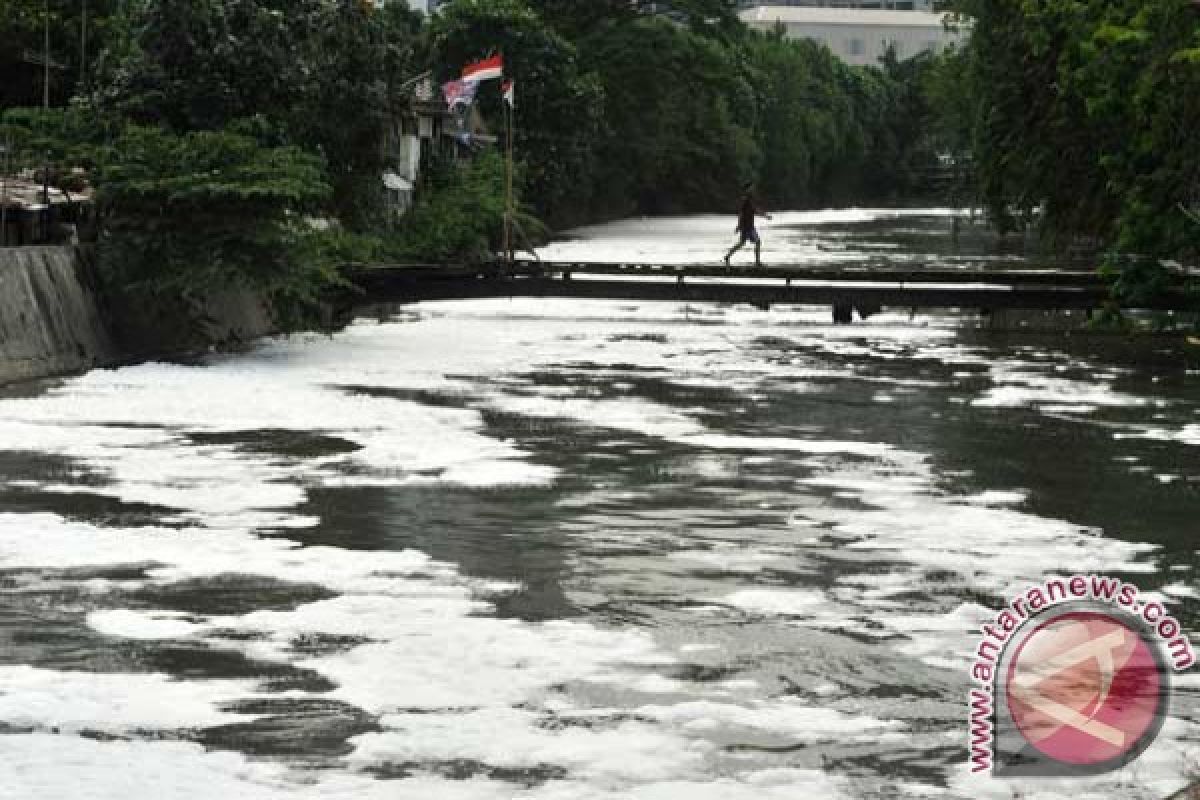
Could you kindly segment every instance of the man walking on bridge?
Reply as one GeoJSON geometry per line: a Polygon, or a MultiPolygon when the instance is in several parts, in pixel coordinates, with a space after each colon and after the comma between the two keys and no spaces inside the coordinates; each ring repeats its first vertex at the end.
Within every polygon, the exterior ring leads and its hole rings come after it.
{"type": "Polygon", "coordinates": [[[758,208],[753,195],[754,183],[748,182],[743,187],[743,194],[739,204],[738,219],[736,231],[739,235],[739,240],[724,257],[725,266],[729,268],[731,257],[749,241],[755,244],[755,267],[761,267],[761,238],[756,228],[756,216],[762,216],[769,220],[771,216],[758,208]]]}

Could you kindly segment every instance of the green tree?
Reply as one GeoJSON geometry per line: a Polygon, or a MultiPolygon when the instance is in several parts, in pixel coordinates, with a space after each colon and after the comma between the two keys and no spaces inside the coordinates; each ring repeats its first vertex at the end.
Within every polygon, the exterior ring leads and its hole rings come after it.
{"type": "Polygon", "coordinates": [[[756,133],[763,155],[760,188],[771,205],[802,207],[825,202],[838,192],[837,181],[851,182],[865,154],[865,136],[854,117],[856,94],[866,99],[871,81],[846,67],[824,47],[808,40],[789,41],[781,29],[768,34],[752,36],[748,42],[749,74],[754,85],[760,115],[756,133]]]}
{"type": "MultiPolygon", "coordinates": [[[[521,161],[522,190],[539,215],[557,224],[579,219],[578,212],[590,195],[596,167],[595,145],[604,115],[604,95],[597,77],[582,68],[574,45],[550,28],[524,0],[457,0],[439,10],[431,21],[430,40],[435,62],[440,65],[442,79],[457,78],[463,65],[494,53],[503,53],[507,76],[515,80],[517,88],[517,131],[515,139],[517,156],[521,161]]],[[[479,104],[493,125],[503,127],[498,91],[493,84],[481,90],[479,104]]]]}
{"type": "Polygon", "coordinates": [[[529,6],[539,14],[546,23],[565,36],[574,41],[599,25],[630,21],[637,16],[636,6],[628,0],[529,0],[529,6]]]}
{"type": "Polygon", "coordinates": [[[1048,238],[1063,245],[1084,241],[1108,250],[1107,264],[1117,280],[1118,297],[1137,300],[1163,283],[1163,259],[1194,259],[1200,251],[1200,234],[1187,213],[1200,193],[1200,159],[1195,158],[1194,133],[1200,123],[1200,15],[1190,0],[1118,0],[1111,2],[1048,0],[1037,2],[958,0],[955,8],[969,20],[974,31],[967,49],[964,91],[974,95],[974,150],[984,200],[1003,228],[1035,217],[1048,238]]]}
{"type": "Polygon", "coordinates": [[[56,66],[50,72],[50,97],[52,106],[62,105],[72,96],[88,89],[80,81],[90,84],[98,62],[110,39],[114,28],[118,2],[114,0],[90,0],[86,2],[59,0],[0,0],[0,110],[11,107],[42,105],[44,73],[40,65],[44,54],[46,21],[49,25],[51,62],[56,66]]]}
{"type": "Polygon", "coordinates": [[[378,215],[383,192],[378,184],[383,165],[383,140],[387,125],[402,99],[399,88],[414,72],[416,21],[408,11],[398,8],[379,10],[360,2],[313,0],[142,0],[131,7],[124,38],[111,49],[96,103],[142,125],[164,125],[171,131],[221,130],[233,120],[258,119],[254,132],[266,144],[300,146],[320,154],[327,163],[333,186],[333,213],[352,228],[369,228],[378,215]]]}
{"type": "Polygon", "coordinates": [[[602,166],[598,183],[601,209],[616,213],[653,213],[724,209],[742,182],[756,175],[760,155],[753,133],[757,114],[752,86],[742,77],[735,51],[714,40],[683,29],[662,18],[642,18],[628,24],[603,26],[581,42],[586,65],[600,75],[606,96],[606,132],[599,146],[602,166]]]}
{"type": "Polygon", "coordinates": [[[172,134],[158,127],[127,128],[113,145],[111,158],[98,169],[98,203],[105,222],[99,251],[107,276],[126,291],[159,304],[181,299],[194,311],[203,297],[214,290],[244,288],[260,291],[275,302],[278,315],[286,320],[315,299],[315,292],[334,279],[328,265],[297,263],[307,232],[299,215],[320,207],[330,192],[321,160],[295,148],[264,148],[253,138],[231,130],[172,134]]]}

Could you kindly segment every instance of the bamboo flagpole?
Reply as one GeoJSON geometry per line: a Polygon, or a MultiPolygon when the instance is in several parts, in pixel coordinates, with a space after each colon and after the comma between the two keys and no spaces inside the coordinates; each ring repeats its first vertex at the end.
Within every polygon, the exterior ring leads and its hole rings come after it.
{"type": "Polygon", "coordinates": [[[516,118],[515,105],[513,93],[515,87],[511,79],[504,82],[502,86],[504,104],[506,108],[507,130],[505,238],[505,253],[507,261],[511,265],[514,260],[514,252],[513,231],[515,220],[514,176],[514,145],[516,126],[516,118]]]}
{"type": "MultiPolygon", "coordinates": [[[[514,82],[509,78],[502,81],[502,112],[504,116],[506,139],[505,147],[506,165],[503,244],[505,262],[511,265],[514,260],[514,247],[513,234],[515,223],[514,175],[515,106],[513,92],[514,82]]],[[[466,83],[478,84],[483,81],[504,78],[504,54],[496,54],[468,64],[463,68],[461,80],[466,83]]]]}
{"type": "Polygon", "coordinates": [[[506,168],[505,185],[505,203],[503,221],[503,248],[505,261],[511,265],[512,259],[511,193],[512,179],[511,148],[513,123],[511,110],[505,102],[503,110],[505,122],[505,164],[506,168]]]}

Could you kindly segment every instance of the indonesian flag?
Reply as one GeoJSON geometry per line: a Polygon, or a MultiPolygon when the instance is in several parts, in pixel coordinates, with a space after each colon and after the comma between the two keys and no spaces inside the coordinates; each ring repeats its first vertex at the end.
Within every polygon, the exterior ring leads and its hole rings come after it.
{"type": "Polygon", "coordinates": [[[508,103],[509,106],[515,108],[515,84],[513,80],[506,80],[502,85],[502,91],[504,100],[508,103]]]}
{"type": "Polygon", "coordinates": [[[462,80],[468,82],[477,82],[499,78],[503,77],[503,59],[501,55],[498,55],[467,65],[462,72],[462,80]]]}

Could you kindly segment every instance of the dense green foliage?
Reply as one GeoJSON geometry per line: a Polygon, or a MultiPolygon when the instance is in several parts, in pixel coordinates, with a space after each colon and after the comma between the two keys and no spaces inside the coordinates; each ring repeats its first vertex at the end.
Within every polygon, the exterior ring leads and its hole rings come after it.
{"type": "MultiPolygon", "coordinates": [[[[420,18],[398,3],[377,10],[370,4],[324,0],[130,0],[120,3],[89,2],[92,37],[85,82],[68,80],[78,68],[83,42],[69,36],[80,23],[78,9],[69,15],[51,3],[51,58],[71,66],[54,80],[51,112],[11,109],[4,113],[0,135],[15,146],[18,167],[39,167],[43,164],[92,167],[102,221],[101,260],[109,278],[125,291],[166,301],[169,294],[196,310],[189,298],[232,287],[251,287],[274,300],[276,315],[294,320],[335,277],[331,263],[317,266],[326,249],[302,212],[362,231],[381,227],[385,217],[380,176],[385,167],[382,139],[405,98],[400,86],[415,73],[420,18]],[[65,108],[66,90],[76,95],[65,108]]],[[[41,51],[44,17],[41,2],[2,0],[12,6],[0,31],[11,52],[41,51]]],[[[13,78],[0,83],[24,88],[1,96],[4,106],[33,102],[41,86],[37,71],[19,62],[0,65],[13,78]]]]}
{"type": "Polygon", "coordinates": [[[41,65],[45,46],[45,35],[48,21],[52,68],[49,72],[51,105],[62,106],[71,96],[89,87],[96,67],[112,37],[119,0],[93,0],[70,2],[35,0],[0,0],[0,108],[41,105],[43,100],[44,72],[41,65]]]}
{"type": "Polygon", "coordinates": [[[784,208],[872,201],[899,202],[918,197],[925,188],[921,183],[947,144],[936,123],[937,113],[928,99],[928,81],[938,62],[926,53],[902,63],[889,54],[876,69],[850,69],[825,48],[810,41],[787,41],[779,30],[766,36],[752,36],[747,43],[760,116],[756,134],[764,158],[760,182],[766,196],[784,208]]]}
{"type": "Polygon", "coordinates": [[[107,128],[104,120],[83,107],[76,105],[65,109],[53,108],[47,111],[40,108],[19,107],[0,112],[0,142],[6,142],[13,150],[13,170],[41,166],[45,163],[93,168],[111,149],[105,144],[114,131],[107,128]]]}
{"type": "Polygon", "coordinates": [[[504,194],[505,162],[497,153],[484,153],[465,166],[443,163],[431,169],[415,208],[402,219],[398,227],[381,237],[377,256],[391,262],[435,263],[461,258],[473,261],[484,261],[501,238],[505,207],[504,194]]]}
{"type": "MultiPolygon", "coordinates": [[[[625,0],[453,0],[424,22],[403,4],[346,0],[90,0],[91,46],[83,51],[81,9],[54,4],[50,18],[52,57],[67,67],[53,75],[52,111],[8,110],[1,124],[28,167],[45,163],[92,168],[100,197],[102,262],[127,290],[188,296],[230,286],[250,286],[301,306],[334,276],[310,265],[338,260],[482,258],[497,249],[504,218],[504,162],[493,152],[455,160],[449,144],[441,146],[442,163],[424,172],[414,209],[398,222],[385,211],[381,175],[388,166],[387,137],[408,104],[414,79],[429,68],[436,82],[457,77],[464,64],[498,51],[517,86],[517,192],[534,214],[556,226],[622,214],[730,210],[744,181],[758,180],[764,200],[775,207],[894,200],[917,193],[920,173],[937,151],[925,89],[934,66],[925,58],[868,69],[849,68],[817,44],[750,32],[738,19],[732,0],[677,0],[655,3],[655,15],[625,0]]],[[[7,8],[0,30],[10,61],[0,63],[10,80],[0,108],[36,103],[41,83],[24,54],[41,47],[44,17],[40,0],[1,0],[7,8]]],[[[485,125],[506,144],[502,101],[493,82],[481,90],[477,106],[485,125]]],[[[525,230],[539,226],[525,215],[525,230]]]]}
{"type": "Polygon", "coordinates": [[[98,204],[106,220],[100,251],[105,266],[126,290],[148,297],[198,299],[212,289],[252,288],[275,302],[277,308],[292,312],[316,301],[313,290],[334,277],[327,273],[331,266],[304,259],[305,239],[311,235],[301,224],[300,212],[318,209],[329,193],[321,160],[296,148],[265,148],[252,138],[232,131],[173,134],[159,128],[130,126],[112,145],[121,155],[100,166],[98,204]]]}
{"type": "Polygon", "coordinates": [[[715,40],[679,28],[662,18],[642,18],[622,25],[600,28],[583,41],[589,66],[599,75],[605,90],[607,132],[599,146],[601,167],[595,179],[600,207],[620,212],[635,209],[646,214],[709,208],[725,203],[740,182],[754,177],[761,154],[752,134],[757,114],[752,88],[740,70],[736,53],[715,40]]]}
{"type": "MultiPolygon", "coordinates": [[[[517,148],[526,168],[523,188],[539,213],[555,224],[626,214],[730,209],[743,181],[758,180],[766,202],[779,206],[909,199],[921,189],[919,179],[936,161],[938,143],[925,85],[934,61],[925,57],[868,69],[849,68],[824,48],[809,42],[752,33],[741,24],[727,0],[685,0],[655,4],[667,14],[638,14],[632,4],[573,0],[455,0],[435,17],[431,30],[434,51],[447,76],[465,62],[497,50],[503,53],[519,88],[517,148]]],[[[493,94],[485,93],[484,109],[498,121],[493,94]]]]}
{"type": "MultiPolygon", "coordinates": [[[[497,51],[505,56],[506,73],[518,85],[516,146],[522,155],[523,193],[535,198],[539,211],[548,216],[563,219],[563,211],[577,203],[579,193],[588,186],[579,182],[592,172],[596,157],[595,144],[602,124],[603,96],[596,76],[582,71],[575,45],[548,27],[523,0],[455,0],[433,18],[429,31],[434,58],[443,79],[456,78],[463,65],[497,51]]],[[[502,127],[498,93],[493,84],[478,97],[484,113],[502,127]]]]}
{"type": "Polygon", "coordinates": [[[1196,154],[1195,134],[1200,128],[1200,10],[1189,0],[1041,0],[958,0],[957,6],[975,30],[964,60],[963,90],[974,102],[969,114],[982,195],[1000,226],[1010,228],[1034,220],[1052,240],[1064,246],[1084,241],[1109,250],[1108,265],[1120,278],[1116,287],[1124,300],[1155,290],[1163,278],[1162,259],[1194,260],[1200,252],[1200,227],[1194,219],[1200,200],[1200,159],[1196,154]]]}
{"type": "Polygon", "coordinates": [[[173,131],[220,130],[234,120],[256,120],[256,135],[267,145],[298,145],[325,157],[334,189],[332,212],[346,224],[361,229],[377,222],[382,195],[378,177],[384,166],[380,143],[391,115],[398,110],[399,87],[413,72],[416,20],[397,3],[377,12],[362,3],[316,0],[168,0],[141,2],[132,7],[123,36],[112,48],[100,76],[96,104],[136,123],[161,125],[173,131]]]}

